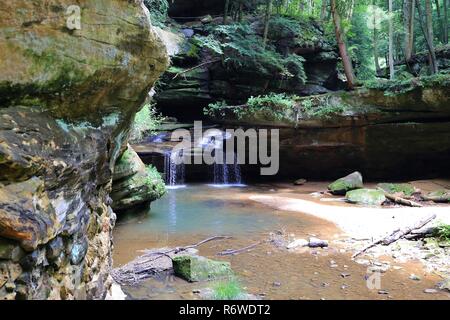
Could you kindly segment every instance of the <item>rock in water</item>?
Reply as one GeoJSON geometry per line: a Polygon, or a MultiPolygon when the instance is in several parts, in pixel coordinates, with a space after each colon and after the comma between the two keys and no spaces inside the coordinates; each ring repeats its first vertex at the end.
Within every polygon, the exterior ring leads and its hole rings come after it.
{"type": "Polygon", "coordinates": [[[309,243],[310,242],[304,239],[297,239],[287,245],[287,249],[293,249],[299,247],[304,247],[308,246],[309,243]]]}
{"type": "Polygon", "coordinates": [[[8,293],[0,283],[0,298],[19,297],[23,299],[102,299],[110,285],[111,243],[115,215],[111,207],[110,193],[114,163],[127,147],[127,137],[133,116],[141,107],[154,83],[168,65],[167,51],[152,29],[148,11],[141,1],[50,0],[40,1],[0,1],[0,52],[0,239],[10,239],[13,245],[1,243],[0,279],[7,274],[5,283],[13,283],[20,275],[21,280],[8,287],[8,293]],[[72,28],[68,21],[67,9],[75,4],[81,11],[81,28],[72,28]],[[10,270],[5,273],[1,270],[6,265],[10,270]]]}
{"type": "Polygon", "coordinates": [[[346,200],[349,202],[363,205],[378,206],[382,204],[387,200],[385,196],[383,191],[379,190],[371,189],[359,189],[357,190],[349,191],[346,195],[346,200]]]}
{"type": "Polygon", "coordinates": [[[450,190],[442,189],[443,190],[438,190],[430,192],[424,195],[423,198],[424,200],[431,201],[435,202],[442,203],[450,202],[450,190]]]}
{"type": "Polygon", "coordinates": [[[329,246],[328,241],[319,239],[314,237],[310,237],[309,240],[308,246],[311,248],[324,248],[329,246]]]}
{"type": "Polygon", "coordinates": [[[234,275],[229,262],[217,261],[209,259],[199,256],[179,256],[172,259],[175,275],[176,275],[190,282],[205,281],[213,280],[231,276],[234,275]]]}
{"type": "Polygon", "coordinates": [[[355,172],[345,177],[339,179],[334,182],[328,186],[328,188],[332,194],[337,195],[344,195],[349,191],[357,189],[363,188],[363,178],[360,172],[355,172]]]}

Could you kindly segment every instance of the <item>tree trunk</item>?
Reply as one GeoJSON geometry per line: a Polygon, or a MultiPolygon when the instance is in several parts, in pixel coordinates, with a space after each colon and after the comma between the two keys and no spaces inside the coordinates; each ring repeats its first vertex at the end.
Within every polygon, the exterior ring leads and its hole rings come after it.
{"type": "Polygon", "coordinates": [[[322,0],[321,15],[320,19],[322,20],[320,21],[325,21],[327,16],[327,10],[328,4],[328,0],[322,0]]]}
{"type": "MultiPolygon", "coordinates": [[[[442,42],[445,42],[444,37],[444,24],[443,17],[441,13],[441,9],[440,7],[439,0],[435,0],[435,3],[437,12],[437,16],[439,23],[439,27],[441,32],[440,33],[440,39],[442,39],[442,42]]],[[[446,0],[444,0],[445,3],[446,0]]]]}
{"type": "MultiPolygon", "coordinates": [[[[381,74],[381,67],[379,62],[378,43],[378,37],[377,20],[377,16],[375,12],[374,10],[373,17],[373,46],[374,58],[377,76],[381,74]]],[[[375,9],[375,0],[373,0],[373,5],[375,9]]]]}
{"type": "Polygon", "coordinates": [[[395,77],[394,60],[394,35],[393,14],[393,0],[389,0],[389,70],[390,78],[392,81],[395,77]]]}
{"type": "Polygon", "coordinates": [[[344,69],[347,78],[348,84],[348,88],[353,89],[355,85],[355,78],[352,64],[351,60],[349,56],[342,32],[341,19],[336,7],[336,0],[331,0],[331,11],[335,27],[335,32],[341,58],[342,58],[344,69]]]}
{"type": "Polygon", "coordinates": [[[415,6],[415,0],[405,0],[404,16],[405,22],[405,57],[406,61],[410,60],[413,54],[414,42],[414,28],[415,6]]]}
{"type": "Polygon", "coordinates": [[[240,24],[243,20],[243,4],[244,3],[240,2],[239,7],[238,17],[238,21],[240,24]]]}
{"type": "Polygon", "coordinates": [[[266,10],[264,27],[263,42],[263,46],[266,47],[268,38],[268,34],[269,30],[270,19],[272,11],[273,0],[266,0],[266,10]]]}
{"type": "Polygon", "coordinates": [[[448,15],[448,0],[444,0],[444,6],[443,4],[444,14],[444,44],[448,44],[448,24],[449,20],[448,15]]]}
{"type": "Polygon", "coordinates": [[[431,0],[425,0],[426,10],[426,26],[428,37],[429,48],[431,60],[431,69],[433,74],[437,73],[438,71],[437,61],[436,56],[434,45],[433,25],[432,16],[432,9],[431,0]]]}
{"type": "Polygon", "coordinates": [[[224,11],[223,24],[227,24],[229,11],[230,0],[226,0],[225,3],[224,11]]]}

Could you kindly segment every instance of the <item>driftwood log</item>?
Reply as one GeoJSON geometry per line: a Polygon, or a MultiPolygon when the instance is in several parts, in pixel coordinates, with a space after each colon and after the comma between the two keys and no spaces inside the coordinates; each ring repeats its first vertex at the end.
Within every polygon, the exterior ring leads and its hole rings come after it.
{"type": "Polygon", "coordinates": [[[379,190],[384,192],[386,198],[396,203],[407,206],[414,207],[422,207],[422,205],[416,202],[397,196],[396,195],[385,192],[383,189],[379,188],[379,190]]]}
{"type": "Polygon", "coordinates": [[[256,243],[239,249],[228,249],[217,253],[217,255],[222,256],[232,255],[236,255],[240,253],[249,251],[259,245],[265,242],[266,241],[260,241],[256,243]]]}
{"type": "Polygon", "coordinates": [[[110,272],[112,277],[119,285],[134,285],[159,273],[171,270],[172,268],[172,257],[178,254],[189,250],[211,241],[227,239],[232,238],[228,236],[214,236],[201,241],[195,244],[183,247],[170,248],[154,250],[143,250],[144,254],[123,266],[114,269],[110,272]]]}
{"type": "Polygon", "coordinates": [[[431,215],[426,218],[415,223],[411,226],[407,226],[403,228],[396,230],[390,234],[371,243],[353,255],[352,258],[355,258],[368,250],[373,247],[380,244],[387,246],[410,234],[414,231],[423,228],[427,224],[436,218],[436,214],[431,215]]]}

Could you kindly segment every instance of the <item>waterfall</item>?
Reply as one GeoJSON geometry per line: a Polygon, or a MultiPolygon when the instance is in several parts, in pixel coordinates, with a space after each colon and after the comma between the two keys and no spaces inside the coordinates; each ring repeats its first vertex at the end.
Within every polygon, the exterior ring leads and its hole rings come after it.
{"type": "Polygon", "coordinates": [[[223,164],[213,164],[213,170],[214,184],[241,184],[242,181],[241,176],[240,166],[238,163],[236,154],[234,154],[234,162],[231,164],[227,164],[225,160],[223,164]]]}
{"type": "Polygon", "coordinates": [[[165,181],[167,185],[172,186],[180,185],[184,183],[185,179],[185,163],[177,164],[176,158],[183,155],[179,152],[166,151],[164,155],[164,163],[165,181]]]}

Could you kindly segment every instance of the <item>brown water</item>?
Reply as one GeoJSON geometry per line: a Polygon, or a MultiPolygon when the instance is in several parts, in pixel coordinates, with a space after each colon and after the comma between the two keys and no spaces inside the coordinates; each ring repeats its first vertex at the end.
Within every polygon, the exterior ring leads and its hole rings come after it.
{"type": "MultiPolygon", "coordinates": [[[[403,264],[401,270],[392,269],[381,275],[382,290],[389,291],[388,295],[380,295],[377,290],[369,290],[366,285],[367,267],[354,263],[350,258],[351,254],[332,241],[329,249],[301,249],[293,253],[266,242],[249,252],[233,256],[219,257],[216,253],[228,249],[238,249],[269,238],[269,233],[278,230],[297,238],[306,238],[311,235],[330,240],[342,238],[342,232],[331,223],[303,214],[273,210],[249,200],[250,196],[258,194],[285,194],[315,201],[309,194],[325,188],[326,183],[309,183],[304,187],[295,187],[281,184],[231,188],[218,188],[205,185],[189,185],[186,189],[170,190],[164,198],[152,204],[152,209],[146,212],[137,212],[120,217],[114,235],[114,262],[116,266],[127,263],[140,254],[139,250],[165,247],[186,246],[215,235],[232,235],[231,239],[210,242],[201,246],[199,254],[215,259],[222,259],[230,262],[240,281],[249,293],[259,295],[265,299],[450,299],[447,293],[426,294],[422,291],[427,288],[433,288],[440,279],[434,275],[425,273],[418,263],[403,264]],[[408,279],[411,272],[422,277],[421,282],[408,279]],[[338,267],[331,268],[331,259],[338,267]],[[343,279],[342,273],[351,274],[343,279]]],[[[133,299],[195,299],[199,297],[191,291],[210,285],[209,283],[189,283],[173,276],[169,275],[147,280],[135,287],[124,287],[124,291],[133,299]]],[[[346,205],[337,201],[336,205],[346,205]]]]}

